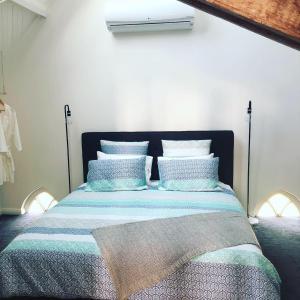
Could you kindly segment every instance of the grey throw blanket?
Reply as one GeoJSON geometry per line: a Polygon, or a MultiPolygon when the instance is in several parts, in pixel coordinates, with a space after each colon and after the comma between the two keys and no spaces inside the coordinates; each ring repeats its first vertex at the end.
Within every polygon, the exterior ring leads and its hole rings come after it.
{"type": "Polygon", "coordinates": [[[155,284],[175,271],[194,257],[209,252],[224,248],[245,244],[252,244],[259,245],[255,235],[246,217],[237,213],[227,212],[215,213],[198,214],[172,218],[160,219],[109,226],[99,228],[93,231],[93,235],[99,246],[116,288],[119,299],[126,299],[132,294],[155,284]]]}

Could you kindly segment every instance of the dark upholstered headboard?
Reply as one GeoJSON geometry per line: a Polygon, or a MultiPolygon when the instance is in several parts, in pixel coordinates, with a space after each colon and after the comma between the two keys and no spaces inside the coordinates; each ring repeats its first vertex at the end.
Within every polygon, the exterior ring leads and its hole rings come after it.
{"type": "Polygon", "coordinates": [[[155,132],[87,132],[82,134],[82,147],[83,165],[84,181],[86,181],[88,170],[88,161],[97,159],[97,151],[101,150],[100,141],[102,139],[116,141],[149,141],[148,155],[153,156],[154,158],[152,169],[152,173],[151,180],[158,180],[159,178],[157,163],[157,157],[163,154],[161,139],[170,140],[187,140],[208,139],[212,139],[211,151],[215,156],[220,158],[219,167],[219,173],[220,181],[233,186],[233,176],[234,144],[234,135],[232,131],[157,131],[155,132]]]}

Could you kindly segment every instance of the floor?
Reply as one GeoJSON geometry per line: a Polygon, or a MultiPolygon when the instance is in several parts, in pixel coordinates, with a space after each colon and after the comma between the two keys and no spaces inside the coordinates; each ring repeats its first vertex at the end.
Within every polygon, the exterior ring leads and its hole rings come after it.
{"type": "Polygon", "coordinates": [[[300,300],[300,218],[270,218],[268,219],[260,220],[259,224],[253,226],[254,230],[261,245],[264,254],[273,264],[276,268],[282,280],[282,299],[287,300],[300,300]]]}
{"type": "Polygon", "coordinates": [[[0,218],[0,252],[4,249],[9,242],[13,239],[27,226],[37,218],[37,216],[24,215],[20,216],[1,215],[0,218]]]}
{"type": "MultiPolygon", "coordinates": [[[[264,254],[274,265],[278,271],[282,280],[282,300],[300,300],[300,219],[278,218],[271,218],[269,219],[260,219],[259,224],[253,226],[254,230],[261,245],[264,254]]],[[[4,249],[9,242],[21,231],[38,217],[26,216],[0,216],[0,251],[4,249]]],[[[273,299],[265,299],[269,300],[273,299]]]]}

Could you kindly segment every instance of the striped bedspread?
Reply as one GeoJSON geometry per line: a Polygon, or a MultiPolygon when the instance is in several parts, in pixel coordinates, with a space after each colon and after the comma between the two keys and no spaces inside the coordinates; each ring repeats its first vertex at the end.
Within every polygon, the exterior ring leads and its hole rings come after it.
{"type": "MultiPolygon", "coordinates": [[[[244,214],[243,209],[234,194],[228,189],[216,192],[176,192],[160,191],[154,188],[146,191],[107,192],[101,193],[86,192],[82,189],[77,190],[65,198],[55,207],[46,213],[13,241],[0,255],[0,297],[24,296],[35,297],[108,299],[116,299],[115,290],[99,249],[91,233],[92,230],[98,227],[135,221],[223,211],[230,211],[244,214]]],[[[274,267],[262,254],[259,248],[253,245],[243,245],[235,247],[222,249],[196,257],[182,268],[154,286],[133,295],[129,299],[206,299],[280,299],[280,279],[274,267]]]]}

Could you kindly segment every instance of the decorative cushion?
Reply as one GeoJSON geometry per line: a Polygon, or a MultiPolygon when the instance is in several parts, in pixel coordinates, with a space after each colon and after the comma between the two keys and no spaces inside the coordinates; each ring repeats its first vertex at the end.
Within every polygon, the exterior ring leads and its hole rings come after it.
{"type": "Polygon", "coordinates": [[[210,153],[211,140],[180,140],[176,141],[172,140],[162,140],[163,152],[163,156],[175,157],[190,156],[199,156],[211,154],[210,153]]]}
{"type": "MultiPolygon", "coordinates": [[[[107,154],[100,151],[97,151],[97,158],[100,159],[109,159],[128,158],[136,158],[141,156],[139,155],[135,155],[117,154],[107,154]]],[[[148,186],[150,183],[150,181],[152,169],[153,157],[151,156],[146,156],[146,162],[145,169],[146,179],[148,186]]]]}
{"type": "Polygon", "coordinates": [[[130,158],[108,159],[93,160],[89,162],[89,171],[87,177],[87,182],[86,191],[92,191],[96,192],[101,191],[134,190],[142,190],[147,188],[145,173],[146,156],[142,156],[137,158],[130,158]]]}
{"type": "Polygon", "coordinates": [[[107,154],[124,154],[143,155],[147,155],[148,149],[149,141],[135,142],[118,142],[105,140],[101,140],[100,143],[102,152],[106,153],[107,154]]]}
{"type": "Polygon", "coordinates": [[[162,190],[194,191],[209,191],[218,189],[218,181],[219,183],[218,172],[219,158],[203,159],[200,157],[178,158],[172,158],[158,157],[158,164],[160,180],[159,188],[162,190]]]}

